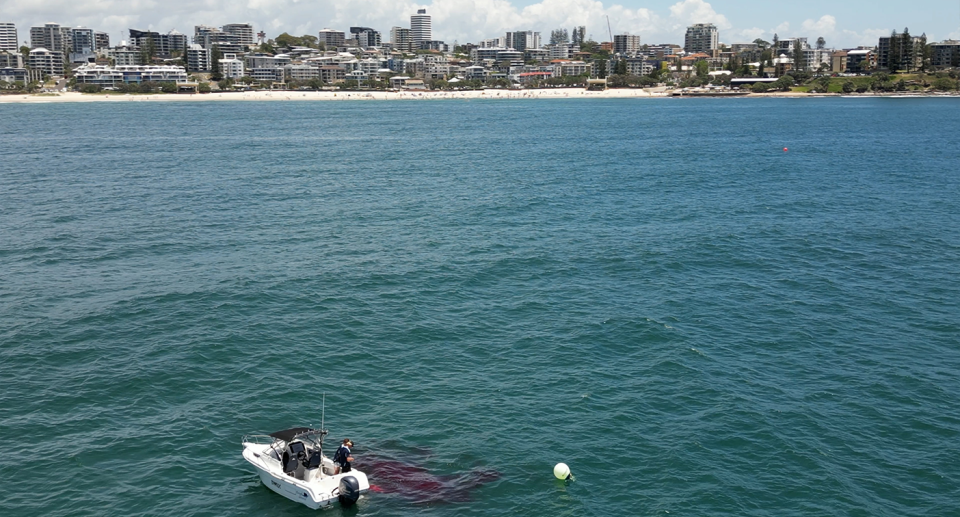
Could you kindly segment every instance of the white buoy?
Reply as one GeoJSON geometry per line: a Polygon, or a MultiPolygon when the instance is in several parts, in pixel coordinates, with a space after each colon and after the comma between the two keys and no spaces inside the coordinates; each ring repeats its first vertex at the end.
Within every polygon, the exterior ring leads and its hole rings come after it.
{"type": "Polygon", "coordinates": [[[553,472],[556,478],[561,480],[565,480],[571,477],[571,472],[568,466],[564,463],[559,463],[554,467],[553,472]]]}

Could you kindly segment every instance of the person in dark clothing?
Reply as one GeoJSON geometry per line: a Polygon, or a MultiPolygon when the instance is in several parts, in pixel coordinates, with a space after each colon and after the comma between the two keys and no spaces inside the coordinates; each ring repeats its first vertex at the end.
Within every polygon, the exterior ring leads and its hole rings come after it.
{"type": "Polygon", "coordinates": [[[351,463],[354,459],[350,449],[354,444],[349,438],[345,438],[340,446],[334,455],[333,462],[339,466],[339,473],[345,473],[351,471],[351,463]]]}

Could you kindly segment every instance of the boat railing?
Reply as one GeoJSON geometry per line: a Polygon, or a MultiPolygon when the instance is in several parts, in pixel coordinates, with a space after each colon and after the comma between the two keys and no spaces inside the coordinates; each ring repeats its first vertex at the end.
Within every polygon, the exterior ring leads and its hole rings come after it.
{"type": "Polygon", "coordinates": [[[253,443],[259,445],[269,445],[275,442],[277,440],[273,437],[268,435],[256,434],[250,435],[244,435],[242,438],[242,443],[253,443]]]}

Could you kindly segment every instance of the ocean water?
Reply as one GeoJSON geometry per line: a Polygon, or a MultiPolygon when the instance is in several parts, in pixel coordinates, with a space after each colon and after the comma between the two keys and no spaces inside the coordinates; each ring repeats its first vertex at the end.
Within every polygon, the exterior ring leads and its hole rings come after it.
{"type": "Polygon", "coordinates": [[[333,439],[353,438],[359,468],[394,459],[444,480],[436,494],[369,493],[356,508],[323,510],[322,515],[694,515],[959,515],[960,507],[960,104],[956,99],[698,99],[367,102],[163,103],[0,105],[0,423],[1,515],[305,515],[317,513],[268,491],[240,456],[241,435],[325,422],[333,439]],[[552,466],[567,462],[577,479],[564,483],[551,478],[552,466]]]}

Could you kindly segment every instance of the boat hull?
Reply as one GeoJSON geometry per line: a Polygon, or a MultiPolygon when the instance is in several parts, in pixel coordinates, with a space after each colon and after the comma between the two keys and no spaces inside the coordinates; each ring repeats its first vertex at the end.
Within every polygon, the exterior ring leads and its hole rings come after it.
{"type": "Polygon", "coordinates": [[[255,467],[264,485],[273,491],[291,500],[305,505],[313,509],[317,509],[329,506],[338,501],[340,481],[343,477],[353,477],[357,480],[361,493],[369,489],[369,483],[366,475],[362,472],[354,470],[348,473],[333,475],[320,473],[316,478],[308,480],[298,479],[283,473],[280,469],[280,464],[265,453],[262,445],[244,443],[243,457],[255,467]]]}

